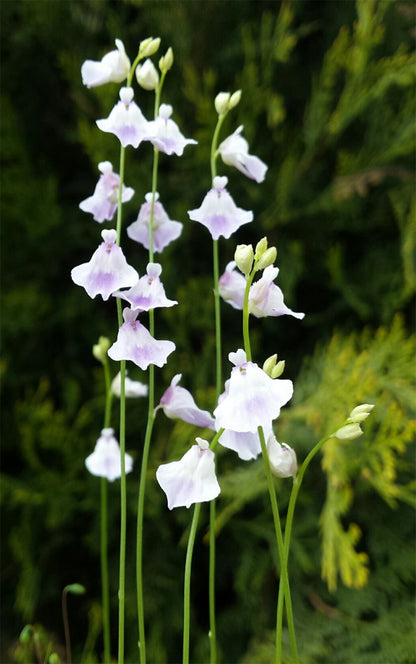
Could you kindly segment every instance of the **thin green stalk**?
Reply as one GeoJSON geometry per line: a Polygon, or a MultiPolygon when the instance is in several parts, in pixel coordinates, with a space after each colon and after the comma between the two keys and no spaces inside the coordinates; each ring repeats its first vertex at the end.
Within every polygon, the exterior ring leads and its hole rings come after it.
{"type": "MultiPolygon", "coordinates": [[[[263,428],[258,426],[259,437],[261,445],[263,459],[265,466],[267,483],[268,487],[271,504],[277,544],[280,562],[280,580],[279,587],[283,588],[283,593],[286,604],[286,610],[293,657],[296,664],[299,662],[294,629],[293,615],[287,567],[284,552],[284,545],[281,525],[275,488],[266,446],[263,428]]],[[[276,629],[276,664],[281,664],[282,636],[281,630],[276,629]]]]}
{"type": "MultiPolygon", "coordinates": [[[[154,365],[149,365],[148,414],[142,457],[138,495],[136,541],[136,582],[140,660],[141,664],[146,664],[146,641],[144,611],[143,566],[143,531],[145,494],[148,462],[155,412],[154,408],[155,378],[154,365]]],[[[156,198],[158,175],[159,151],[154,147],[152,175],[152,199],[149,220],[149,243],[148,256],[149,262],[153,262],[154,258],[153,237],[154,213],[156,198]]],[[[166,72],[162,72],[160,83],[155,93],[154,118],[158,116],[162,88],[166,72]]],[[[149,332],[153,337],[155,333],[154,311],[149,310],[149,332]]]]}
{"type": "MultiPolygon", "coordinates": [[[[109,585],[108,562],[108,537],[107,533],[108,525],[108,501],[107,478],[101,477],[101,498],[100,502],[101,508],[101,536],[100,540],[101,560],[101,574],[102,596],[104,655],[104,662],[110,662],[111,656],[110,615],[109,585]]],[[[112,402],[111,381],[109,366],[107,358],[103,357],[103,362],[106,396],[104,422],[104,428],[109,428],[111,421],[111,406],[112,402]]]]}
{"type": "MultiPolygon", "coordinates": [[[[66,654],[66,660],[67,664],[72,664],[71,644],[70,637],[69,622],[68,618],[67,601],[67,588],[65,587],[62,593],[62,611],[64,627],[65,638],[66,654]]],[[[38,635],[34,631],[34,637],[38,635]]]]}
{"type": "Polygon", "coordinates": [[[193,517],[189,535],[186,555],[184,581],[184,593],[183,644],[183,664],[189,664],[189,652],[190,630],[190,599],[191,577],[192,559],[195,540],[200,512],[201,507],[201,503],[196,503],[194,509],[193,517]]]}

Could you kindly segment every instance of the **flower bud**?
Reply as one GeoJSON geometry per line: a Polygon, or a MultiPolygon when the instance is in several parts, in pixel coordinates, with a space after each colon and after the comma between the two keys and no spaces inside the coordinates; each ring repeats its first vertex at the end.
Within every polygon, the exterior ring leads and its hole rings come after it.
{"type": "Polygon", "coordinates": [[[273,369],[271,373],[271,378],[274,379],[279,378],[283,373],[285,366],[285,362],[286,361],[282,360],[278,362],[277,362],[276,366],[273,369]]]}
{"type": "Polygon", "coordinates": [[[160,58],[159,63],[160,72],[165,73],[172,67],[174,59],[173,55],[173,51],[171,47],[169,47],[165,55],[160,58]]]}
{"type": "Polygon", "coordinates": [[[275,476],[282,478],[292,477],[296,475],[297,471],[297,460],[295,451],[285,443],[279,444],[274,435],[271,435],[267,442],[267,449],[271,471],[275,476]]]}
{"type": "Polygon", "coordinates": [[[354,422],[355,423],[350,423],[343,426],[335,432],[334,437],[335,437],[341,440],[352,440],[361,436],[363,432],[358,423],[354,422]]]}
{"type": "Polygon", "coordinates": [[[369,415],[375,406],[371,404],[361,404],[353,409],[350,414],[348,418],[348,422],[358,423],[363,422],[369,415]]]}
{"type": "Polygon", "coordinates": [[[33,629],[32,625],[28,624],[26,625],[25,625],[21,632],[19,636],[19,641],[24,644],[29,642],[31,638],[33,629]]]}
{"type": "Polygon", "coordinates": [[[247,276],[251,272],[254,254],[252,245],[243,245],[238,245],[235,251],[234,259],[238,267],[243,274],[247,276]]]}
{"type": "Polygon", "coordinates": [[[229,108],[230,97],[230,93],[226,92],[219,92],[215,98],[214,105],[215,103],[215,108],[219,116],[225,115],[228,112],[229,108]]]}
{"type": "Polygon", "coordinates": [[[151,56],[156,53],[159,48],[160,44],[160,38],[154,38],[150,37],[140,42],[139,53],[142,58],[147,58],[151,56]]]}
{"type": "Polygon", "coordinates": [[[275,354],[266,359],[266,360],[263,365],[263,371],[264,371],[271,377],[273,369],[275,368],[277,360],[277,354],[275,354]]]}
{"type": "Polygon", "coordinates": [[[268,247],[268,242],[267,237],[263,237],[257,244],[256,246],[255,253],[255,259],[256,261],[260,259],[260,258],[267,249],[268,247]]]}
{"type": "Polygon", "coordinates": [[[48,664],[60,664],[60,660],[58,655],[56,652],[52,652],[54,653],[51,653],[48,660],[48,664]]]}
{"type": "Polygon", "coordinates": [[[98,343],[93,346],[92,352],[94,356],[99,362],[104,363],[106,359],[107,352],[111,344],[110,340],[106,337],[100,336],[98,343]]]}
{"type": "Polygon", "coordinates": [[[70,584],[65,587],[64,590],[68,593],[78,595],[85,594],[86,590],[84,586],[78,583],[73,583],[75,584],[70,584]]]}
{"type": "Polygon", "coordinates": [[[238,105],[241,99],[242,90],[238,90],[232,94],[229,100],[228,109],[229,110],[230,110],[238,105]]]}
{"type": "Polygon", "coordinates": [[[256,265],[256,270],[262,270],[269,266],[273,264],[276,258],[277,254],[276,247],[271,247],[265,250],[259,259],[256,265]]]}
{"type": "Polygon", "coordinates": [[[158,87],[159,81],[159,75],[153,63],[150,59],[146,59],[143,64],[137,66],[136,71],[136,78],[139,85],[143,88],[147,90],[154,90],[158,87]]]}

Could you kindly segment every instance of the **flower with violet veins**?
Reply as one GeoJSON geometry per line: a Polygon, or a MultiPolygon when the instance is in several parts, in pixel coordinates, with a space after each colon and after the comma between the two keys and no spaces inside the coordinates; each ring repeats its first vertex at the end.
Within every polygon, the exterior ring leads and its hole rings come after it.
{"type": "Polygon", "coordinates": [[[178,301],[169,300],[166,296],[164,288],[159,276],[161,274],[162,268],[159,263],[149,263],[147,266],[147,274],[140,278],[136,284],[128,290],[124,291],[117,291],[112,295],[128,301],[132,310],[145,311],[159,307],[170,307],[175,305],[178,301]]]}
{"type": "Polygon", "coordinates": [[[202,202],[200,208],[187,211],[190,219],[199,222],[208,228],[214,240],[216,240],[221,236],[228,238],[242,225],[253,221],[253,215],[252,211],[247,211],[237,207],[234,202],[226,187],[228,181],[227,177],[216,176],[213,181],[213,188],[207,193],[202,202]]]}
{"type": "MultiPolygon", "coordinates": [[[[120,448],[118,442],[114,436],[114,430],[111,428],[104,428],[101,432],[101,434],[96,443],[93,453],[86,457],[85,464],[89,472],[95,476],[104,477],[112,482],[121,476],[121,471],[120,448]]],[[[125,473],[131,472],[133,465],[133,459],[127,452],[125,455],[125,473]]]]}
{"type": "Polygon", "coordinates": [[[197,141],[190,139],[186,139],[181,133],[176,123],[170,119],[172,112],[172,106],[167,104],[161,104],[159,110],[159,114],[157,118],[149,123],[149,139],[156,148],[167,155],[175,154],[181,156],[186,145],[191,144],[196,144],[197,141]]]}
{"type": "MultiPolygon", "coordinates": [[[[183,224],[177,221],[170,220],[163,206],[159,201],[159,195],[156,191],[155,198],[153,221],[153,246],[154,252],[159,253],[174,240],[178,238],[182,232],[183,224]]],[[[137,220],[127,227],[127,235],[133,240],[140,243],[147,249],[149,249],[149,224],[151,215],[152,199],[152,193],[147,193],[145,197],[145,203],[143,203],[140,209],[137,220]]]]}
{"type": "Polygon", "coordinates": [[[121,288],[127,288],[132,286],[138,281],[138,274],[135,269],[128,264],[120,247],[117,243],[117,232],[113,229],[109,230],[103,230],[101,234],[103,241],[96,250],[88,263],[85,263],[73,268],[71,272],[71,277],[75,284],[83,286],[90,297],[93,298],[98,294],[102,296],[103,300],[107,300],[113,292],[121,288]]]}
{"type": "Polygon", "coordinates": [[[107,119],[101,119],[96,121],[98,128],[103,131],[115,134],[123,147],[131,145],[136,149],[143,140],[149,140],[149,127],[150,123],[146,120],[137,104],[133,101],[134,93],[132,87],[122,87],[119,92],[120,100],[114,107],[107,119]]]}
{"type": "MultiPolygon", "coordinates": [[[[119,175],[113,172],[113,165],[108,161],[98,163],[98,167],[102,174],[97,183],[93,195],[82,201],[79,205],[80,209],[93,215],[94,220],[101,223],[107,220],[112,220],[118,204],[118,194],[120,179],[119,175]]],[[[134,189],[123,185],[122,190],[122,202],[128,202],[134,194],[134,189]]]]}
{"type": "Polygon", "coordinates": [[[285,379],[272,379],[256,364],[247,360],[245,351],[240,349],[236,352],[230,353],[228,357],[235,366],[232,370],[230,379],[225,382],[225,392],[220,397],[214,413],[217,429],[223,428],[239,432],[256,432],[258,427],[271,422],[278,417],[281,407],[289,401],[293,394],[293,384],[291,380],[285,379]]]}
{"type": "Polygon", "coordinates": [[[273,474],[281,478],[294,477],[297,472],[297,460],[295,451],[291,447],[284,443],[280,444],[272,433],[268,438],[267,443],[267,449],[270,466],[273,474]]]}
{"type": "Polygon", "coordinates": [[[273,283],[279,271],[277,267],[270,265],[264,269],[262,277],[251,286],[249,293],[249,311],[256,317],[291,315],[298,319],[303,319],[306,314],[302,313],[294,312],[285,305],[283,299],[283,294],[280,288],[273,283]]]}
{"type": "Polygon", "coordinates": [[[129,58],[126,54],[123,42],[119,38],[114,41],[118,49],[108,53],[99,61],[85,60],[81,68],[82,82],[89,88],[96,87],[111,82],[119,83],[126,79],[129,73],[131,65],[129,58]]]}
{"type": "Polygon", "coordinates": [[[235,309],[242,310],[244,303],[244,297],[246,285],[246,279],[240,272],[236,270],[236,261],[232,261],[227,264],[225,271],[219,280],[219,288],[218,288],[220,296],[235,309]]]}
{"type": "Polygon", "coordinates": [[[220,492],[220,487],[216,478],[215,469],[214,453],[210,450],[208,441],[201,438],[196,438],[197,444],[192,446],[179,461],[169,463],[159,466],[156,472],[156,479],[167,497],[169,509],[184,506],[188,508],[193,504],[210,501],[216,498],[220,492]]]}
{"type": "Polygon", "coordinates": [[[257,157],[249,154],[248,149],[249,149],[248,142],[241,136],[241,132],[244,126],[239,126],[236,131],[225,139],[219,146],[218,151],[221,155],[223,162],[228,165],[234,166],[249,178],[254,180],[259,183],[263,181],[268,168],[266,164],[257,157]]]}
{"type": "Polygon", "coordinates": [[[156,409],[162,408],[167,417],[173,419],[179,419],[186,422],[200,427],[214,429],[214,419],[208,411],[202,410],[197,406],[190,392],[177,384],[181,381],[182,374],[178,374],[173,377],[170,385],[162,396],[159,404],[156,409]]]}
{"type": "MultiPolygon", "coordinates": [[[[126,374],[125,379],[125,398],[135,398],[147,396],[148,392],[148,386],[138,381],[131,380],[126,374]]],[[[115,396],[120,397],[121,393],[121,376],[120,372],[112,379],[111,387],[111,391],[115,396]]]]}
{"type": "Polygon", "coordinates": [[[125,308],[123,311],[124,322],[119,329],[116,342],[109,348],[108,353],[109,357],[115,361],[128,360],[132,361],[144,371],[151,363],[160,367],[166,364],[168,355],[175,350],[175,344],[169,340],[158,340],[154,339],[146,328],[137,320],[138,312],[125,308]]]}

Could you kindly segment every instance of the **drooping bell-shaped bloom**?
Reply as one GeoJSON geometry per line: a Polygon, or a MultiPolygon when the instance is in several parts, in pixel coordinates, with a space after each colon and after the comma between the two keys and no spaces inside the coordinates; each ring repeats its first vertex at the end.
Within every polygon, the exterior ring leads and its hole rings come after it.
{"type": "Polygon", "coordinates": [[[160,367],[166,363],[168,355],[175,350],[175,344],[169,340],[157,340],[152,337],[147,329],[137,320],[138,312],[125,308],[123,311],[124,322],[119,329],[116,342],[109,348],[108,353],[109,357],[115,361],[128,360],[132,361],[143,370],[147,369],[150,363],[160,367]]]}
{"type": "MultiPolygon", "coordinates": [[[[125,398],[135,398],[147,396],[148,392],[148,386],[138,381],[131,380],[126,374],[125,379],[125,398]]],[[[121,391],[121,376],[120,371],[114,378],[111,383],[111,391],[115,396],[120,397],[121,391]]]]}
{"type": "Polygon", "coordinates": [[[129,73],[131,64],[129,59],[126,54],[124,44],[119,38],[115,40],[117,49],[108,53],[99,61],[85,60],[81,68],[82,82],[89,88],[96,87],[111,82],[119,83],[126,79],[129,73]]]}
{"type": "Polygon", "coordinates": [[[225,271],[219,280],[219,293],[222,298],[234,308],[239,310],[243,310],[245,287],[246,289],[246,279],[236,268],[236,261],[232,261],[227,264],[225,271]]]}
{"type": "Polygon", "coordinates": [[[175,154],[181,156],[186,145],[191,144],[197,144],[196,140],[184,138],[177,125],[171,118],[172,110],[172,106],[167,104],[161,104],[158,117],[153,121],[149,123],[149,139],[156,148],[167,155],[175,154]]]}
{"type": "Polygon", "coordinates": [[[184,506],[188,508],[193,504],[210,501],[216,498],[220,492],[220,487],[216,478],[214,454],[209,448],[209,443],[201,438],[196,438],[197,444],[192,446],[179,461],[169,463],[159,466],[156,472],[156,479],[167,497],[169,509],[184,506]]]}
{"type": "MultiPolygon", "coordinates": [[[[89,472],[95,476],[104,477],[112,482],[121,476],[121,458],[119,445],[114,435],[114,430],[111,428],[104,428],[101,432],[101,434],[96,443],[94,451],[85,459],[85,464],[89,472]]],[[[125,453],[125,472],[128,473],[132,471],[133,465],[133,459],[129,454],[125,453]]]]}
{"type": "Polygon", "coordinates": [[[287,314],[291,315],[298,319],[304,319],[305,313],[294,312],[285,305],[283,299],[283,294],[280,288],[273,283],[279,271],[277,267],[270,265],[264,269],[262,277],[251,286],[249,294],[249,311],[256,317],[275,316],[279,316],[287,314]]]}
{"type": "MultiPolygon", "coordinates": [[[[113,172],[113,165],[108,161],[98,163],[98,168],[102,174],[99,179],[95,188],[93,195],[82,201],[79,205],[80,209],[93,215],[94,220],[101,223],[107,220],[111,221],[117,208],[120,179],[118,174],[113,172]]],[[[134,194],[134,189],[123,185],[122,190],[122,202],[128,202],[134,194]]]]}
{"type": "Polygon", "coordinates": [[[237,352],[228,354],[229,359],[235,366],[232,370],[230,378],[225,384],[225,392],[221,396],[214,412],[216,420],[216,428],[230,429],[239,432],[256,432],[258,427],[267,425],[277,418],[280,412],[280,408],[289,401],[293,393],[293,382],[286,379],[272,379],[255,363],[247,361],[246,353],[240,348],[237,352]]]}
{"type": "Polygon", "coordinates": [[[264,180],[266,172],[268,168],[266,164],[257,157],[249,154],[249,149],[248,142],[241,135],[244,126],[239,126],[236,131],[225,139],[220,145],[218,149],[224,163],[235,167],[248,177],[260,183],[264,180]]]}
{"type": "Polygon", "coordinates": [[[214,429],[214,419],[208,411],[200,409],[196,404],[190,392],[178,384],[182,376],[181,374],[177,374],[173,378],[169,387],[163,395],[157,408],[162,408],[166,416],[172,419],[180,419],[186,422],[200,427],[214,429]]]}
{"type": "Polygon", "coordinates": [[[267,449],[270,466],[273,473],[278,477],[285,478],[295,476],[297,472],[297,460],[295,451],[291,447],[284,443],[280,444],[275,437],[272,433],[267,440],[267,449]]]}
{"type": "MultiPolygon", "coordinates": [[[[255,459],[261,452],[261,446],[258,431],[254,432],[239,432],[226,429],[222,434],[219,440],[219,442],[222,446],[237,452],[240,459],[245,460],[255,459]]],[[[272,429],[271,422],[269,422],[265,427],[263,422],[265,436],[266,440],[272,429]]]]}
{"type": "Polygon", "coordinates": [[[237,207],[226,188],[228,178],[218,176],[213,179],[213,187],[206,195],[199,209],[188,210],[188,214],[191,220],[197,221],[207,227],[211,234],[213,239],[216,240],[221,236],[228,238],[242,225],[251,222],[253,218],[253,211],[247,211],[237,207]]]}
{"type": "Polygon", "coordinates": [[[164,287],[159,277],[163,267],[158,263],[149,263],[147,266],[147,274],[142,277],[131,289],[124,291],[116,291],[113,295],[121,298],[129,302],[131,309],[136,311],[148,311],[155,308],[162,307],[171,307],[178,303],[167,298],[165,292],[164,287]]]}
{"type": "Polygon", "coordinates": [[[136,270],[128,264],[120,247],[117,243],[117,232],[112,228],[111,230],[103,230],[101,234],[103,241],[94,253],[89,262],[80,265],[72,269],[71,273],[71,277],[75,284],[83,286],[90,297],[93,298],[98,294],[102,296],[103,300],[107,300],[113,292],[121,288],[128,288],[134,285],[138,279],[138,274],[136,270]]]}
{"type": "Polygon", "coordinates": [[[122,87],[119,92],[120,100],[114,107],[107,119],[101,119],[96,122],[100,130],[115,134],[123,147],[130,145],[137,149],[142,140],[149,140],[149,122],[146,120],[137,104],[133,101],[134,93],[132,87],[122,87]]]}
{"type": "MultiPolygon", "coordinates": [[[[170,220],[163,206],[159,201],[159,195],[156,191],[155,198],[153,221],[153,246],[154,252],[161,253],[166,246],[179,237],[182,231],[183,224],[177,221],[170,220]]],[[[149,225],[151,216],[152,198],[152,193],[147,193],[145,197],[145,202],[141,206],[137,220],[127,227],[127,235],[133,240],[140,243],[147,249],[149,249],[149,225]]]]}

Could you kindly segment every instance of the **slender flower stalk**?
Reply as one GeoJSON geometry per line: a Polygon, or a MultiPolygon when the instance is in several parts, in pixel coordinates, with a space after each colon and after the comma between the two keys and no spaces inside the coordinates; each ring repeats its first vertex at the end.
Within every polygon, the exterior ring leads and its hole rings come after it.
{"type": "MultiPolygon", "coordinates": [[[[145,436],[143,448],[138,497],[136,543],[136,579],[140,660],[141,664],[146,664],[146,643],[144,613],[143,570],[143,535],[144,505],[148,460],[154,420],[155,416],[154,397],[155,379],[154,364],[149,364],[148,412],[145,436]]],[[[149,247],[148,251],[149,263],[154,262],[153,231],[158,174],[159,151],[155,146],[153,152],[152,187],[152,196],[149,223],[149,247]]],[[[162,71],[160,82],[155,91],[154,118],[158,117],[161,93],[166,71],[162,71]]],[[[155,334],[154,311],[149,310],[149,332],[153,338],[155,334]]]]}
{"type": "MultiPolygon", "coordinates": [[[[101,535],[100,539],[101,559],[101,575],[102,595],[103,627],[104,653],[104,661],[108,663],[111,659],[110,615],[109,585],[108,562],[108,511],[107,507],[108,503],[108,493],[107,486],[108,482],[105,477],[101,477],[101,497],[101,535]]],[[[105,403],[104,428],[110,427],[111,421],[111,406],[112,402],[111,379],[107,357],[104,353],[103,358],[103,365],[105,381],[106,398],[105,403]]]]}
{"type": "Polygon", "coordinates": [[[193,517],[189,534],[186,555],[184,581],[184,607],[183,630],[183,656],[182,660],[183,664],[189,664],[190,621],[190,597],[191,575],[193,551],[198,524],[201,507],[201,503],[196,503],[194,509],[193,517]]]}

